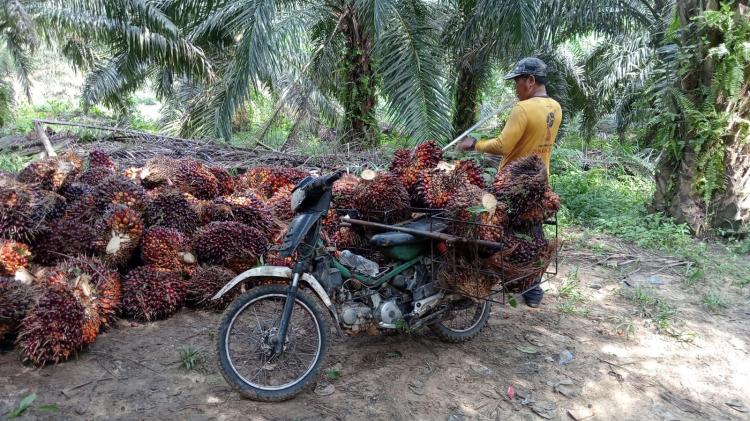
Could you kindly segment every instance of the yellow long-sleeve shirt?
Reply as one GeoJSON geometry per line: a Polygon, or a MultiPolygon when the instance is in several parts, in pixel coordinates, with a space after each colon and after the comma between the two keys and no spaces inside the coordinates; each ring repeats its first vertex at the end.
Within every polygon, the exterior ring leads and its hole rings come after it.
{"type": "Polygon", "coordinates": [[[553,99],[546,97],[535,97],[517,103],[513,109],[500,136],[496,138],[476,142],[475,150],[503,156],[499,169],[513,161],[534,154],[539,154],[545,163],[549,174],[551,152],[561,123],[562,115],[560,104],[553,99]]]}

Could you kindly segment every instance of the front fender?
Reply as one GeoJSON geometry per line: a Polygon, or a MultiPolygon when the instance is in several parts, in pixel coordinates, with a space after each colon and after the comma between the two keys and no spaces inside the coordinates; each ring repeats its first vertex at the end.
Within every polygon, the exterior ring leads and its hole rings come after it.
{"type": "MultiPolygon", "coordinates": [[[[261,266],[243,272],[231,280],[212,297],[212,301],[218,299],[240,283],[248,279],[257,278],[261,278],[266,279],[270,278],[283,279],[291,279],[293,274],[292,269],[282,266],[261,266]]],[[[312,289],[331,312],[338,323],[338,318],[332,302],[325,290],[314,276],[305,273],[300,277],[301,281],[305,283],[312,289]]]]}

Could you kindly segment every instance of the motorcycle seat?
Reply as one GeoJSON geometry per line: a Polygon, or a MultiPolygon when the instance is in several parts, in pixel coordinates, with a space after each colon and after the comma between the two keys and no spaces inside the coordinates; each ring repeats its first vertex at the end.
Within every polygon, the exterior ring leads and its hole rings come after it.
{"type": "MultiPolygon", "coordinates": [[[[370,244],[381,247],[388,247],[412,244],[416,244],[427,240],[429,238],[403,232],[395,231],[391,231],[374,235],[370,239],[370,244]]],[[[443,232],[447,227],[447,223],[440,221],[419,220],[403,225],[407,228],[431,232],[443,232]]]]}

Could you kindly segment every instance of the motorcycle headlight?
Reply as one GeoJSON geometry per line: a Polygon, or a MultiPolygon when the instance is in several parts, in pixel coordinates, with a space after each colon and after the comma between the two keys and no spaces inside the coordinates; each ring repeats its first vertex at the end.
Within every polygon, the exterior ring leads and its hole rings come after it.
{"type": "Polygon", "coordinates": [[[294,190],[291,197],[291,207],[292,211],[296,213],[297,209],[301,205],[305,198],[305,189],[303,188],[299,188],[295,190],[294,190]]]}

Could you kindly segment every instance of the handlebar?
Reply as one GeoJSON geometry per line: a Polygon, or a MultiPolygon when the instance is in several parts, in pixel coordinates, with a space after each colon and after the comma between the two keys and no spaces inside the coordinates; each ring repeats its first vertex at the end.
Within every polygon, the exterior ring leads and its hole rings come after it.
{"type": "Polygon", "coordinates": [[[338,170],[328,175],[319,177],[314,180],[311,184],[311,188],[319,188],[328,187],[332,186],[334,182],[341,178],[344,172],[343,170],[338,170]]]}

